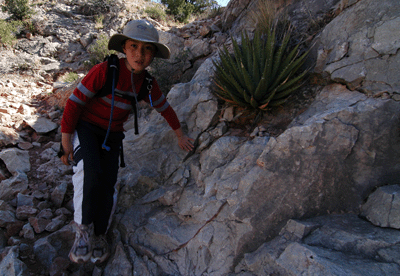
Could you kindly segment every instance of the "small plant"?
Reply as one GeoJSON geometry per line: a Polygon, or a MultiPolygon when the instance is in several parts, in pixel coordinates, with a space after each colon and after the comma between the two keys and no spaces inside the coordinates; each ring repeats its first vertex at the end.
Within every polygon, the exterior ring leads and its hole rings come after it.
{"type": "Polygon", "coordinates": [[[23,25],[21,21],[12,21],[8,22],[4,20],[0,20],[0,41],[2,44],[9,45],[11,46],[16,39],[15,35],[19,30],[19,28],[23,25]]]}
{"type": "Polygon", "coordinates": [[[65,81],[71,83],[75,82],[79,77],[77,73],[73,72],[69,72],[65,78],[65,81]]]}
{"type": "Polygon", "coordinates": [[[234,56],[230,54],[226,47],[219,53],[220,61],[213,61],[216,69],[214,78],[215,88],[214,92],[216,96],[229,103],[258,111],[283,104],[291,93],[297,89],[302,85],[301,81],[307,72],[306,70],[300,73],[299,71],[304,62],[308,52],[301,55],[298,49],[299,45],[295,46],[292,50],[286,49],[290,38],[290,33],[289,28],[283,37],[281,42],[276,40],[275,28],[271,28],[266,35],[266,39],[262,38],[261,32],[257,31],[254,36],[254,40],[250,40],[247,34],[242,33],[242,45],[240,47],[235,39],[233,39],[234,56]]]}
{"type": "Polygon", "coordinates": [[[96,29],[103,29],[103,27],[104,15],[102,14],[98,14],[100,15],[95,15],[94,17],[96,25],[95,26],[96,29]]]}
{"type": "Polygon", "coordinates": [[[12,15],[14,19],[18,20],[22,20],[30,18],[33,13],[33,11],[29,5],[29,3],[28,5],[29,0],[5,0],[4,4],[2,7],[2,11],[10,13],[12,15]]]}
{"type": "Polygon", "coordinates": [[[166,13],[165,12],[162,8],[157,5],[158,6],[155,6],[149,7],[144,10],[147,15],[151,18],[157,21],[165,21],[166,17],[166,13]]]}
{"type": "Polygon", "coordinates": [[[98,63],[103,62],[106,56],[111,54],[115,54],[117,52],[113,50],[108,50],[108,45],[109,37],[105,34],[100,34],[98,38],[93,44],[89,46],[88,50],[90,57],[90,59],[87,65],[92,66],[98,63]]]}

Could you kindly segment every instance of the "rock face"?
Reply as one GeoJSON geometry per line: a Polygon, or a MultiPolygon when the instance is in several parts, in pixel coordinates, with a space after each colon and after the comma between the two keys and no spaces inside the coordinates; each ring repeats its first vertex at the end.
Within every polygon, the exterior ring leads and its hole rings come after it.
{"type": "MultiPolygon", "coordinates": [[[[141,106],[140,135],[134,135],[131,121],[127,121],[124,145],[126,167],[120,170],[118,185],[118,206],[110,233],[113,251],[108,261],[99,267],[89,263],[79,267],[69,262],[68,253],[73,242],[71,168],[62,165],[56,154],[59,148],[59,133],[54,128],[59,122],[61,113],[55,108],[48,110],[34,108],[37,102],[26,100],[51,91],[47,83],[16,83],[1,80],[0,119],[2,123],[0,138],[0,269],[7,275],[49,274],[54,275],[339,275],[396,275],[400,273],[398,181],[400,152],[400,129],[399,76],[396,72],[399,53],[397,41],[389,38],[397,37],[400,6],[397,0],[331,1],[286,1],[289,17],[298,30],[308,30],[312,20],[320,23],[330,17],[337,16],[314,37],[314,51],[308,63],[315,64],[313,75],[324,84],[311,86],[316,98],[278,135],[269,135],[265,130],[250,135],[235,135],[229,124],[236,114],[233,109],[223,111],[211,91],[214,53],[222,43],[229,44],[228,35],[221,31],[223,25],[233,35],[241,30],[255,28],[249,17],[258,2],[233,0],[220,19],[194,23],[162,34],[163,41],[174,47],[174,57],[169,65],[174,73],[187,81],[173,85],[167,96],[182,122],[183,127],[195,141],[196,149],[190,153],[183,152],[178,147],[174,133],[159,114],[145,106],[141,106]]],[[[87,16],[87,5],[70,6],[62,1],[51,8],[39,38],[30,44],[29,38],[18,40],[17,55],[11,53],[7,62],[17,59],[32,60],[38,57],[42,65],[39,71],[43,76],[64,68],[79,69],[79,62],[94,37],[94,24],[87,16]],[[68,28],[72,21],[81,29],[68,28]],[[57,51],[59,60],[52,56],[57,51]]],[[[47,104],[63,106],[74,85],[55,90],[55,95],[44,97],[47,104]]],[[[111,33],[123,27],[128,18],[110,17],[114,27],[105,27],[111,33]]],[[[8,72],[0,65],[1,73],[8,72]]]]}

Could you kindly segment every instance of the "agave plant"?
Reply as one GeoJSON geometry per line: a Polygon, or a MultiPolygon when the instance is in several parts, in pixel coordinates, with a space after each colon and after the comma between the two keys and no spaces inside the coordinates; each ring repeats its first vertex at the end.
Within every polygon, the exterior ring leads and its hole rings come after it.
{"type": "Polygon", "coordinates": [[[265,110],[269,107],[280,105],[285,102],[290,94],[302,85],[301,81],[307,72],[307,70],[299,72],[306,58],[308,51],[300,55],[299,44],[290,50],[288,45],[290,38],[290,30],[286,31],[280,40],[276,40],[276,32],[274,27],[266,34],[265,40],[262,36],[260,32],[256,32],[253,39],[251,41],[247,33],[241,33],[241,47],[236,40],[232,38],[233,44],[233,54],[231,54],[225,46],[219,54],[220,59],[213,62],[216,69],[214,79],[215,87],[214,92],[216,96],[229,103],[252,109],[261,110],[265,110]]]}

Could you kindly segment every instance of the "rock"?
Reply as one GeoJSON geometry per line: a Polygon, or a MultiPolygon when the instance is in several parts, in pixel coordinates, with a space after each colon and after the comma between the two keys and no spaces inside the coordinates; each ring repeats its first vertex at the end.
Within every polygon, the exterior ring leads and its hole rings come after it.
{"type": "Polygon", "coordinates": [[[3,200],[7,201],[12,200],[15,196],[17,194],[27,189],[28,185],[28,179],[25,173],[23,173],[17,172],[16,175],[9,179],[8,179],[1,181],[0,186],[0,199],[3,200]]]}
{"type": "Polygon", "coordinates": [[[50,267],[55,259],[56,257],[61,257],[68,260],[68,255],[71,248],[75,239],[75,235],[73,231],[72,226],[68,225],[61,229],[47,236],[40,239],[35,242],[33,247],[34,253],[39,262],[45,266],[50,267]]]}
{"type": "Polygon", "coordinates": [[[31,223],[28,223],[24,225],[20,233],[20,236],[24,237],[26,239],[33,240],[35,237],[34,230],[30,224],[31,223]]]}
{"type": "Polygon", "coordinates": [[[18,259],[19,255],[19,251],[17,246],[13,246],[8,252],[5,256],[0,263],[0,271],[1,271],[3,275],[16,276],[27,276],[31,275],[28,268],[25,263],[18,259]]]}
{"type": "Polygon", "coordinates": [[[65,195],[67,191],[68,184],[67,182],[63,182],[55,188],[51,195],[51,200],[54,204],[56,208],[60,208],[64,200],[65,195]]]}
{"type": "Polygon", "coordinates": [[[65,222],[67,219],[63,214],[52,219],[52,221],[46,226],[45,230],[49,232],[54,232],[58,230],[65,225],[65,222]]]}
{"type": "Polygon", "coordinates": [[[378,228],[354,215],[348,214],[346,215],[335,215],[319,217],[302,221],[295,221],[291,220],[279,236],[259,247],[254,253],[245,254],[243,261],[236,267],[235,272],[244,271],[260,276],[273,274],[286,275],[298,275],[302,274],[313,275],[351,275],[358,274],[360,270],[366,275],[389,275],[398,273],[400,266],[388,260],[376,259],[377,253],[381,252],[384,256],[383,250],[394,249],[398,240],[398,231],[394,230],[378,228]],[[307,234],[303,236],[304,231],[297,235],[298,230],[307,225],[307,234]]]}
{"type": "Polygon", "coordinates": [[[124,246],[121,242],[116,245],[116,247],[115,252],[113,257],[108,263],[104,270],[104,274],[107,275],[113,276],[124,275],[129,276],[133,275],[132,272],[132,266],[130,262],[127,258],[126,254],[123,248],[124,246]]]}
{"type": "Polygon", "coordinates": [[[30,217],[29,219],[29,223],[30,223],[37,234],[44,232],[47,226],[51,221],[47,219],[34,217],[30,217]]]}
{"type": "Polygon", "coordinates": [[[361,1],[345,10],[328,24],[319,37],[315,40],[316,44],[316,48],[319,52],[316,62],[318,64],[317,73],[325,74],[329,75],[331,79],[344,83],[353,90],[364,91],[369,94],[379,96],[379,92],[386,91],[390,95],[397,94],[400,88],[398,84],[399,80],[398,76],[395,72],[399,64],[398,51],[400,44],[392,39],[393,30],[399,26],[400,22],[397,16],[400,12],[400,8],[396,0],[385,0],[384,4],[380,3],[373,3],[369,1],[361,1]],[[377,16],[377,12],[387,15],[384,19],[377,16]],[[345,35],[341,30],[345,27],[347,31],[345,35]],[[368,21],[368,25],[364,23],[368,21]]]}
{"type": "Polygon", "coordinates": [[[0,147],[14,145],[18,143],[18,142],[22,142],[19,135],[18,134],[15,130],[15,129],[7,127],[1,126],[0,127],[0,147]]]}
{"type": "Polygon", "coordinates": [[[390,186],[386,186],[380,187],[373,193],[369,196],[367,202],[361,206],[361,214],[369,220],[372,224],[382,227],[389,227],[393,228],[400,229],[400,185],[392,185],[390,186]]]}
{"type": "Polygon", "coordinates": [[[24,151],[14,148],[8,148],[10,149],[5,149],[0,151],[0,159],[2,159],[6,165],[8,170],[12,173],[15,174],[17,171],[22,172],[26,172],[30,171],[31,166],[30,165],[29,159],[29,155],[28,151],[24,151]]]}
{"type": "Polygon", "coordinates": [[[57,129],[58,127],[59,126],[55,123],[45,118],[36,116],[32,116],[28,117],[25,117],[25,122],[30,126],[39,134],[45,134],[57,129]]]}
{"type": "Polygon", "coordinates": [[[31,217],[34,217],[38,212],[39,211],[35,208],[31,206],[27,206],[25,205],[23,206],[19,206],[16,211],[16,218],[20,220],[25,220],[31,217]]]}
{"type": "Polygon", "coordinates": [[[17,206],[29,206],[33,207],[37,205],[38,200],[35,197],[28,195],[20,193],[18,193],[17,196],[17,206]]]}
{"type": "Polygon", "coordinates": [[[38,218],[42,218],[50,220],[51,219],[54,217],[52,210],[49,208],[41,210],[39,214],[37,216],[38,218]]]}

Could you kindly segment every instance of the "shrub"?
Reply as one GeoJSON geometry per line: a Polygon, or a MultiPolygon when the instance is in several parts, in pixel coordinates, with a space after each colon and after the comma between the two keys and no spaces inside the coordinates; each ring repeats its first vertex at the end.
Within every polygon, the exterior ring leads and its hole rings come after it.
{"type": "Polygon", "coordinates": [[[16,40],[15,33],[17,33],[20,27],[23,25],[21,21],[14,21],[8,22],[4,20],[0,20],[0,41],[2,44],[11,45],[16,40]]]}
{"type": "Polygon", "coordinates": [[[194,8],[193,4],[189,3],[184,0],[161,0],[161,3],[167,6],[167,8],[166,12],[169,14],[173,15],[175,19],[176,20],[180,22],[187,22],[189,17],[193,13],[195,8],[194,8]]]}
{"type": "Polygon", "coordinates": [[[29,18],[30,18],[33,13],[33,11],[30,7],[28,3],[28,0],[5,0],[4,4],[2,7],[3,12],[8,12],[17,20],[23,20],[29,18]]]}
{"type": "Polygon", "coordinates": [[[79,77],[77,73],[73,72],[69,72],[65,78],[65,81],[71,83],[76,81],[79,77]]]}
{"type": "Polygon", "coordinates": [[[117,52],[113,50],[108,50],[108,45],[109,37],[105,34],[100,34],[98,38],[94,43],[89,46],[88,51],[90,58],[90,59],[87,65],[92,66],[98,63],[103,62],[106,56],[111,54],[115,54],[117,52]]]}
{"type": "Polygon", "coordinates": [[[161,0],[161,3],[167,7],[166,13],[174,16],[175,20],[186,23],[191,15],[201,14],[207,10],[207,8],[212,7],[218,6],[216,0],[161,0]]]}
{"type": "Polygon", "coordinates": [[[291,93],[297,89],[302,85],[301,81],[307,72],[306,70],[300,73],[299,72],[308,52],[299,55],[298,45],[291,50],[287,48],[290,37],[290,33],[289,28],[282,38],[282,41],[277,41],[275,28],[271,28],[267,33],[264,40],[260,31],[256,32],[253,40],[250,40],[247,33],[242,33],[242,45],[240,47],[235,39],[233,39],[234,56],[230,54],[226,47],[219,53],[220,61],[213,61],[216,69],[214,79],[215,87],[214,92],[216,96],[229,103],[258,111],[283,104],[291,93]]]}
{"type": "Polygon", "coordinates": [[[165,21],[166,17],[166,13],[165,12],[162,8],[157,5],[158,6],[155,6],[149,7],[145,9],[145,13],[151,18],[158,21],[165,21]]]}

